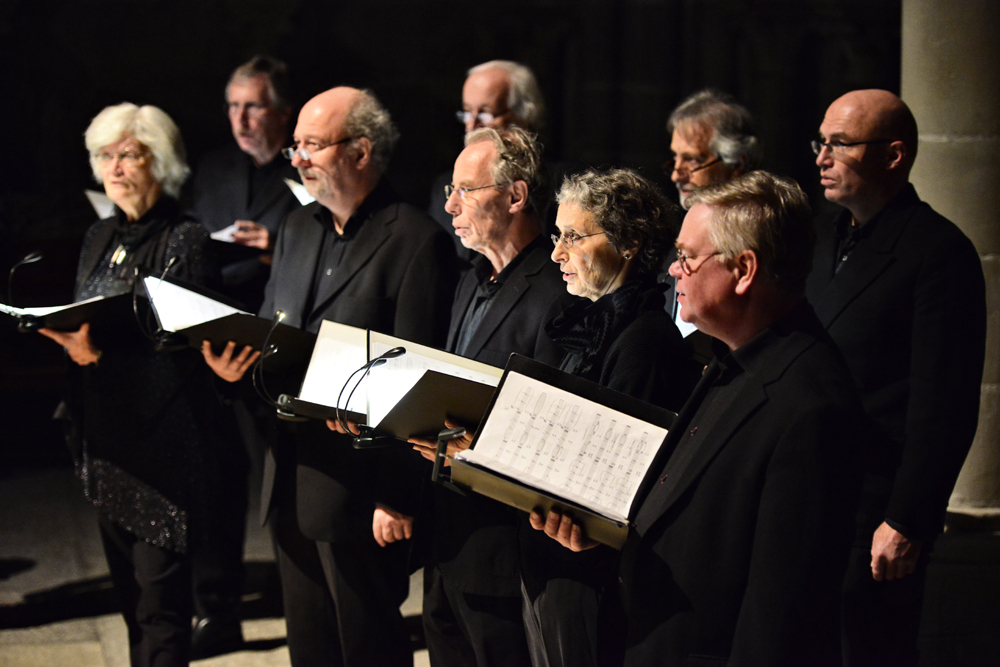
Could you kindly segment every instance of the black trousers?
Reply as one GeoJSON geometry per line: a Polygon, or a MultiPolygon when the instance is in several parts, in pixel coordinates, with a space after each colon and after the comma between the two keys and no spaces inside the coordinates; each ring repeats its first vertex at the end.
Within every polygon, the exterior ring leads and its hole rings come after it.
{"type": "Polygon", "coordinates": [[[122,605],[122,612],[128,629],[131,667],[176,667],[189,665],[192,606],[191,597],[191,574],[188,560],[184,555],[149,544],[100,515],[99,520],[100,533],[112,580],[122,605]]]}
{"type": "Polygon", "coordinates": [[[424,570],[423,625],[430,659],[434,667],[461,667],[473,665],[480,667],[499,667],[529,665],[530,660],[521,612],[521,598],[479,595],[462,591],[446,578],[437,566],[428,566],[424,570]]]}
{"type": "Polygon", "coordinates": [[[914,573],[898,580],[878,582],[872,577],[870,547],[858,545],[852,548],[843,588],[842,611],[842,644],[845,667],[916,667],[920,655],[917,646],[929,556],[928,552],[921,553],[914,573]]]}
{"type": "Polygon", "coordinates": [[[275,546],[282,587],[289,651],[292,667],[412,667],[412,650],[399,608],[408,595],[409,579],[407,564],[409,545],[406,541],[380,548],[370,532],[353,540],[335,543],[312,541],[299,530],[294,503],[294,489],[276,499],[269,521],[275,546]]]}

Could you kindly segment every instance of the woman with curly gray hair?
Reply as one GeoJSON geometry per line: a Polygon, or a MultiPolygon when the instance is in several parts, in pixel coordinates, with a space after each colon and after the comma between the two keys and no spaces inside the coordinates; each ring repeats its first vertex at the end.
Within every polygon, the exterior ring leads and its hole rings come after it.
{"type": "MultiPolygon", "coordinates": [[[[556,198],[559,204],[552,257],[561,267],[568,292],[585,298],[549,323],[547,334],[566,351],[560,369],[642,400],[676,411],[682,406],[698,378],[698,369],[684,340],[664,309],[664,287],[655,280],[679,227],[680,211],[651,183],[628,169],[612,169],[567,176],[556,198]]],[[[542,533],[548,521],[550,530],[558,528],[564,519],[555,511],[544,517],[536,510],[521,532],[521,567],[525,625],[535,666],[580,666],[606,664],[608,655],[617,650],[598,639],[598,610],[617,570],[618,553],[604,546],[579,553],[569,551],[542,533]]]]}

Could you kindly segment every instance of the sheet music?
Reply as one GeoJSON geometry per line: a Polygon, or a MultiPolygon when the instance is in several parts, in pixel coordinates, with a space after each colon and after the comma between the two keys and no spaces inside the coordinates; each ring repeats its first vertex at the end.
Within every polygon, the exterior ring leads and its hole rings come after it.
{"type": "Polygon", "coordinates": [[[114,212],[114,203],[105,193],[98,191],[85,188],[84,192],[99,219],[103,219],[111,217],[114,212]]]}
{"type": "Polygon", "coordinates": [[[213,240],[229,243],[234,243],[235,239],[234,235],[238,230],[237,225],[234,223],[229,226],[211,233],[210,236],[213,240]]]}
{"type": "MultiPolygon", "coordinates": [[[[367,362],[367,331],[323,320],[299,396],[301,400],[337,408],[338,396],[351,374],[367,362]]],[[[349,404],[341,404],[340,408],[364,414],[367,408],[366,393],[366,385],[363,381],[353,395],[349,404]]],[[[345,402],[351,389],[349,386],[343,397],[345,402]]],[[[359,373],[351,383],[352,388],[360,375],[359,373]]]]}
{"type": "Polygon", "coordinates": [[[496,387],[502,375],[502,369],[488,368],[483,364],[438,351],[433,355],[423,352],[432,350],[398,339],[378,340],[379,336],[373,332],[371,346],[371,359],[376,358],[399,344],[408,349],[406,353],[372,369],[367,379],[368,413],[371,425],[377,425],[399,401],[417,383],[427,369],[496,387]],[[460,360],[462,364],[448,362],[440,357],[449,357],[460,360]]]}
{"type": "Polygon", "coordinates": [[[104,296],[98,296],[82,301],[60,306],[19,308],[0,303],[0,312],[16,317],[28,316],[43,317],[70,308],[83,304],[89,303],[102,300],[108,297],[104,296]]]}
{"type": "Polygon", "coordinates": [[[234,314],[249,314],[236,308],[152,276],[144,277],[144,283],[161,326],[166,331],[175,332],[185,328],[234,314]]]}
{"type": "Polygon", "coordinates": [[[666,430],[512,371],[508,376],[478,437],[475,448],[461,453],[459,457],[584,506],[615,520],[626,521],[635,495],[655,455],[667,434],[666,430]]]}
{"type": "Polygon", "coordinates": [[[300,204],[304,206],[315,201],[315,198],[310,195],[304,185],[290,178],[284,178],[283,180],[298,200],[300,204]]]}

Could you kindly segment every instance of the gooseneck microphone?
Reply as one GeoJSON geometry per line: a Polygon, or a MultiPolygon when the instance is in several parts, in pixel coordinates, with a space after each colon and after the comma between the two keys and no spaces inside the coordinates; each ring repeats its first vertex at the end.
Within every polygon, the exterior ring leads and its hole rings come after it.
{"type": "MultiPolygon", "coordinates": [[[[10,270],[8,278],[7,300],[9,305],[14,306],[12,288],[12,283],[14,275],[17,269],[22,266],[40,261],[43,257],[42,253],[34,251],[24,256],[21,260],[14,264],[10,270]]],[[[20,333],[26,333],[38,330],[42,325],[42,321],[34,316],[26,315],[19,319],[17,328],[20,333]]]]}
{"type": "MultiPolygon", "coordinates": [[[[395,347],[365,364],[350,375],[338,395],[335,407],[337,421],[345,433],[353,435],[349,428],[347,423],[343,416],[341,406],[343,394],[355,375],[362,373],[361,377],[354,385],[349,393],[344,410],[349,405],[354,392],[365,378],[371,369],[385,363],[390,359],[401,356],[406,353],[405,347],[395,347]]],[[[360,430],[359,434],[353,437],[354,441],[353,445],[356,450],[383,446],[376,441],[394,439],[390,436],[377,436],[372,433],[373,427],[366,425],[358,425],[360,430]]]]}
{"type": "Polygon", "coordinates": [[[7,297],[8,305],[14,306],[12,295],[12,285],[13,277],[17,269],[24,265],[34,263],[40,261],[43,257],[42,253],[35,251],[37,252],[31,252],[24,256],[23,258],[13,265],[9,272],[8,281],[7,297]]]}

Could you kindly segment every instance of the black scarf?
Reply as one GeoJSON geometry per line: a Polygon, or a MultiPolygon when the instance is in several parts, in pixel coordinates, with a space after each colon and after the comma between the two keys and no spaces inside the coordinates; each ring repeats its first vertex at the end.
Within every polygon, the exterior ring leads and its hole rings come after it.
{"type": "Polygon", "coordinates": [[[667,286],[656,283],[653,279],[634,279],[627,282],[613,292],[604,296],[593,302],[586,300],[574,304],[551,321],[546,327],[547,334],[570,355],[580,358],[574,369],[569,369],[574,375],[598,381],[604,358],[610,347],[622,331],[637,318],[640,312],[658,307],[662,309],[665,302],[664,292],[667,286]]]}

